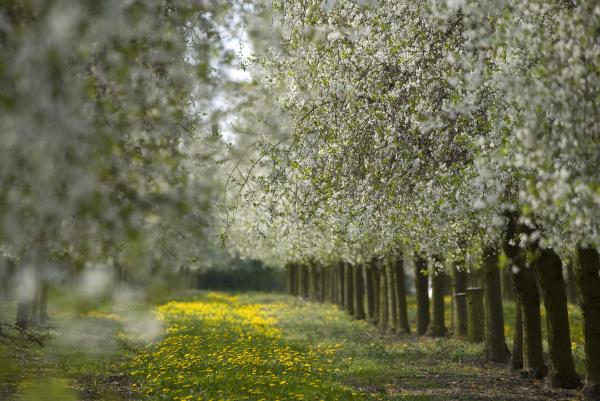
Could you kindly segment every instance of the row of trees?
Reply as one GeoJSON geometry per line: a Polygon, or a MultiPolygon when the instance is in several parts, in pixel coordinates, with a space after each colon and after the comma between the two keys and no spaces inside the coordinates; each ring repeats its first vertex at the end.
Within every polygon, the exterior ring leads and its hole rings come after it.
{"type": "Polygon", "coordinates": [[[227,36],[238,29],[234,9],[244,2],[151,1],[7,0],[0,5],[0,195],[0,289],[17,298],[17,325],[22,328],[47,319],[48,283],[74,282],[77,291],[93,295],[103,282],[108,290],[120,288],[101,278],[107,276],[144,286],[166,270],[176,272],[182,267],[197,268],[210,264],[211,254],[216,254],[211,209],[221,195],[223,182],[218,163],[228,152],[218,130],[214,98],[234,84],[226,69],[235,63],[234,50],[227,46],[227,36]]]}
{"type": "MultiPolygon", "coordinates": [[[[525,342],[524,365],[528,375],[539,378],[548,374],[542,352],[540,305],[542,298],[547,312],[551,384],[570,388],[580,385],[571,355],[563,264],[574,266],[584,323],[586,362],[585,396],[590,400],[600,400],[600,265],[597,251],[600,246],[600,126],[598,119],[600,84],[600,31],[597,25],[600,8],[594,1],[493,1],[423,2],[401,1],[354,2],[288,1],[274,1],[273,26],[280,37],[257,52],[254,67],[288,130],[274,140],[268,135],[249,152],[249,168],[229,180],[245,202],[235,198],[237,217],[226,232],[242,254],[283,265],[322,266],[321,286],[295,278],[310,296],[312,288],[321,288],[319,297],[335,298],[332,292],[361,295],[361,281],[366,289],[365,314],[372,313],[369,297],[379,297],[377,321],[386,322],[385,308],[403,303],[393,290],[379,291],[391,287],[401,274],[375,267],[373,260],[399,258],[390,255],[413,253],[422,272],[429,260],[433,271],[444,271],[447,264],[462,272],[466,257],[482,270],[488,334],[488,357],[504,362],[508,356],[502,329],[502,311],[497,281],[499,253],[507,255],[522,318],[525,342]]],[[[432,275],[433,317],[430,332],[441,334],[439,293],[444,274],[432,275]]],[[[425,311],[426,278],[416,286],[422,315],[425,311]]],[[[361,303],[345,296],[346,309],[362,315],[361,303]]],[[[247,118],[249,128],[257,122],[247,118]]]]}

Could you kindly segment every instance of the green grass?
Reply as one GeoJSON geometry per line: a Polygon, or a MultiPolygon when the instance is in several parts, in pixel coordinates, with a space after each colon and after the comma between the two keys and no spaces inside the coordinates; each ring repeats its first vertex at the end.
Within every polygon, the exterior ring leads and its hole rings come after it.
{"type": "MultiPolygon", "coordinates": [[[[543,383],[521,380],[504,365],[488,363],[483,358],[483,346],[455,339],[433,339],[383,334],[366,322],[353,319],[335,306],[310,303],[285,295],[257,293],[235,295],[205,294],[180,297],[173,303],[158,308],[164,321],[160,337],[148,337],[147,325],[141,324],[155,305],[139,305],[122,309],[104,303],[92,311],[87,308],[76,313],[66,312],[72,306],[54,301],[52,339],[43,349],[26,341],[0,340],[0,399],[12,401],[132,400],[147,401],[170,400],[295,400],[514,400],[577,399],[576,392],[545,390],[543,383]],[[132,320],[141,327],[130,327],[132,320]]],[[[581,321],[578,309],[572,308],[571,313],[575,355],[578,369],[582,368],[581,321]]],[[[507,340],[511,339],[514,304],[504,303],[507,340]]],[[[409,302],[409,318],[414,329],[416,314],[413,298],[409,302]]],[[[448,306],[446,323],[450,323],[450,310],[448,306]]]]}

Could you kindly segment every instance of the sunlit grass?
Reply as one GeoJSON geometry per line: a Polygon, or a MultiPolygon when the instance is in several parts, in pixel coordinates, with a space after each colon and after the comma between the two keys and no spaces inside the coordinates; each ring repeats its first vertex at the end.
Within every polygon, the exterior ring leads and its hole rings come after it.
{"type": "MultiPolygon", "coordinates": [[[[0,399],[14,401],[34,401],[39,387],[32,384],[40,377],[47,378],[55,390],[44,395],[44,401],[62,401],[62,396],[88,401],[133,399],[141,401],[172,400],[322,400],[383,399],[389,400],[460,399],[452,392],[467,382],[471,392],[496,400],[506,399],[501,388],[486,382],[491,375],[508,375],[506,368],[486,364],[482,344],[471,344],[456,338],[430,339],[381,333],[368,322],[354,319],[333,305],[312,303],[281,294],[251,293],[233,295],[218,293],[182,297],[153,306],[133,304],[127,308],[104,305],[94,309],[67,312],[62,308],[52,310],[53,340],[43,348],[25,343],[8,345],[0,343],[0,351],[5,358],[0,363],[0,399]],[[150,318],[158,325],[150,332],[139,320],[150,318]]],[[[583,348],[580,313],[577,306],[570,306],[573,349],[579,370],[582,374],[583,348]]],[[[514,317],[514,303],[505,301],[505,332],[510,346],[514,317]]],[[[409,297],[409,320],[414,331],[416,316],[414,299],[409,297]]],[[[451,327],[450,297],[446,297],[446,324],[451,327]]]]}
{"type": "Polygon", "coordinates": [[[128,366],[134,381],[132,385],[139,395],[152,400],[210,400],[214,399],[239,400],[260,400],[351,399],[361,396],[348,386],[336,380],[339,369],[335,364],[334,356],[343,345],[337,343],[319,342],[301,345],[284,339],[281,329],[277,326],[278,318],[290,307],[282,303],[249,303],[249,298],[213,293],[199,299],[185,302],[170,302],[158,308],[157,315],[167,324],[166,337],[135,357],[128,366]]]}

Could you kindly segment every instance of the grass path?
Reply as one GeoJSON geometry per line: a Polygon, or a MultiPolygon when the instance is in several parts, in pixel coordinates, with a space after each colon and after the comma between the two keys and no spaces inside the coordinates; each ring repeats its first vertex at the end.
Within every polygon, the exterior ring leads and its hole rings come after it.
{"type": "MultiPolygon", "coordinates": [[[[178,299],[159,306],[156,314],[163,325],[163,336],[147,345],[140,346],[137,337],[120,330],[118,314],[97,313],[90,316],[105,333],[113,333],[110,343],[95,345],[111,351],[104,353],[77,353],[59,348],[52,351],[39,351],[32,353],[36,367],[42,366],[58,392],[69,391],[82,401],[175,400],[502,400],[578,400],[576,392],[551,390],[541,383],[521,379],[504,365],[486,364],[482,357],[481,346],[450,339],[427,339],[405,336],[382,335],[368,323],[354,320],[334,306],[309,303],[284,295],[255,293],[234,296],[218,293],[210,293],[178,299]]],[[[35,394],[27,389],[11,396],[10,401],[70,401],[66,393],[54,398],[27,398],[22,394],[35,394]]],[[[25,362],[21,372],[12,373],[23,382],[29,382],[27,377],[40,372],[29,372],[25,362]]],[[[7,388],[7,378],[0,376],[0,389],[7,388]]],[[[15,383],[13,390],[24,386],[15,383]]]]}

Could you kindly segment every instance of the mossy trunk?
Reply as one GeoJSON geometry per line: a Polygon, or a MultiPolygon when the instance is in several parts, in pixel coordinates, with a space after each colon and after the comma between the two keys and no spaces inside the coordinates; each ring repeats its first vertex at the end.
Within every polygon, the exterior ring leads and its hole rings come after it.
{"type": "Polygon", "coordinates": [[[363,269],[362,265],[356,265],[353,270],[354,274],[354,278],[353,282],[354,286],[354,305],[355,317],[358,319],[365,319],[366,315],[364,301],[364,297],[365,289],[363,277],[363,269]]]}
{"type": "Polygon", "coordinates": [[[483,296],[483,289],[478,287],[466,288],[468,314],[468,330],[467,337],[468,341],[475,343],[483,342],[484,338],[484,320],[485,318],[483,296]]]}
{"type": "Polygon", "coordinates": [[[415,284],[417,307],[417,335],[424,335],[426,332],[430,322],[429,305],[428,285],[427,264],[427,260],[419,255],[417,255],[414,262],[415,268],[415,284]]]}
{"type": "Polygon", "coordinates": [[[363,276],[363,280],[365,284],[365,292],[366,314],[367,318],[370,322],[374,320],[374,312],[375,308],[374,301],[375,297],[374,292],[372,276],[371,272],[371,268],[365,265],[362,270],[363,276]]]}
{"type": "Polygon", "coordinates": [[[432,318],[427,331],[427,335],[434,337],[442,337],[446,335],[447,330],[445,324],[445,311],[444,298],[446,277],[444,272],[436,272],[432,271],[431,281],[432,279],[432,318]]]}
{"type": "Polygon", "coordinates": [[[398,322],[396,296],[397,298],[396,289],[396,281],[394,276],[395,264],[395,256],[391,257],[385,265],[386,284],[387,290],[387,303],[389,315],[388,319],[389,323],[389,330],[395,333],[398,331],[398,322]]]}
{"type": "Polygon", "coordinates": [[[345,298],[345,309],[350,315],[354,315],[354,305],[353,282],[354,274],[353,272],[354,266],[348,263],[344,263],[345,298]]]}
{"type": "Polygon", "coordinates": [[[562,273],[562,262],[559,256],[551,249],[542,249],[538,248],[533,261],[534,266],[540,278],[546,312],[547,333],[551,366],[549,381],[552,386],[564,388],[577,388],[581,383],[580,377],[575,370],[571,347],[570,331],[566,295],[564,279],[562,273]]]}
{"type": "Polygon", "coordinates": [[[518,214],[506,211],[508,222],[503,243],[503,249],[511,263],[512,277],[517,300],[521,304],[523,327],[523,340],[524,356],[522,376],[537,379],[545,377],[547,373],[547,368],[544,362],[542,342],[540,305],[540,298],[535,276],[535,271],[527,266],[522,249],[517,245],[520,229],[518,223],[518,214]]]}
{"type": "Polygon", "coordinates": [[[497,362],[507,362],[510,357],[510,353],[505,341],[501,283],[499,266],[498,265],[499,259],[497,250],[493,248],[485,248],[483,256],[483,267],[486,316],[486,342],[487,358],[492,361],[497,362]]]}
{"type": "Polygon", "coordinates": [[[398,333],[406,334],[410,334],[410,328],[408,320],[407,311],[406,286],[405,281],[404,261],[402,255],[398,255],[395,261],[395,272],[394,276],[395,280],[395,286],[397,321],[398,333]]]}
{"type": "Polygon", "coordinates": [[[466,338],[468,325],[467,320],[467,311],[466,288],[467,275],[465,271],[460,269],[463,268],[461,261],[453,263],[454,289],[454,295],[453,299],[454,305],[455,331],[455,335],[466,338]]]}
{"type": "Polygon", "coordinates": [[[388,330],[389,326],[389,309],[388,300],[389,298],[387,289],[386,265],[385,262],[381,267],[381,269],[378,274],[379,278],[379,286],[380,290],[379,299],[380,306],[379,307],[379,314],[378,325],[380,329],[384,332],[388,330]]]}
{"type": "Polygon", "coordinates": [[[583,319],[583,325],[585,342],[584,346],[585,356],[586,379],[583,390],[584,399],[587,401],[600,401],[600,258],[596,249],[580,247],[577,250],[577,263],[575,267],[575,275],[579,288],[578,297],[583,319]]]}
{"type": "Polygon", "coordinates": [[[522,308],[520,303],[517,299],[515,302],[515,316],[513,334],[512,354],[511,365],[513,369],[519,369],[523,368],[523,329],[522,312],[522,308]]]}

